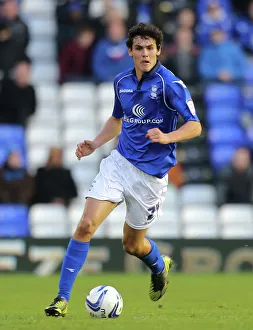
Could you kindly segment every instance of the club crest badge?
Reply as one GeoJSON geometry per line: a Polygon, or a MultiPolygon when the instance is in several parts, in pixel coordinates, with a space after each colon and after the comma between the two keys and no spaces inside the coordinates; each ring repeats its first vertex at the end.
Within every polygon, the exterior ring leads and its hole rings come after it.
{"type": "Polygon", "coordinates": [[[158,93],[158,87],[156,85],[152,85],[151,88],[150,95],[151,99],[157,99],[158,93]]]}

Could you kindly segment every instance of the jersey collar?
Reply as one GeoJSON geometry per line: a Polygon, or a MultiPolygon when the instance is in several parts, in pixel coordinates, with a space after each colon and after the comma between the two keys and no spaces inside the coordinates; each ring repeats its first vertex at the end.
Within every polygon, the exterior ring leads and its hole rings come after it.
{"type": "MultiPolygon", "coordinates": [[[[161,65],[160,61],[157,61],[156,65],[148,72],[143,73],[141,80],[146,79],[152,76],[153,74],[154,76],[154,73],[158,71],[161,65]]],[[[136,75],[135,67],[132,72],[136,75]]]]}

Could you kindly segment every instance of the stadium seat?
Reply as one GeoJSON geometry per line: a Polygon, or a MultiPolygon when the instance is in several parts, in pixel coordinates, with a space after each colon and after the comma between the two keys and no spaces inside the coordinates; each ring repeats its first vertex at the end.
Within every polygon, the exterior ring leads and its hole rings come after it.
{"type": "Polygon", "coordinates": [[[252,240],[253,234],[253,230],[252,226],[248,225],[243,225],[238,223],[236,224],[231,224],[228,226],[226,226],[222,227],[221,232],[221,238],[226,239],[248,239],[252,240]]]}
{"type": "Polygon", "coordinates": [[[17,145],[24,145],[25,141],[25,131],[23,127],[18,125],[0,124],[0,143],[10,144],[17,145]]]}
{"type": "Polygon", "coordinates": [[[36,93],[38,101],[44,104],[48,103],[48,107],[49,106],[53,103],[54,104],[58,101],[59,97],[59,89],[57,85],[58,84],[37,84],[35,85],[36,89],[36,93]]]}
{"type": "Polygon", "coordinates": [[[180,194],[180,201],[183,206],[188,204],[207,205],[213,205],[217,203],[216,189],[213,185],[209,184],[199,184],[195,183],[197,184],[188,184],[182,187],[179,192],[180,194]]]}
{"type": "Polygon", "coordinates": [[[220,106],[210,106],[206,108],[206,119],[207,125],[209,128],[217,126],[223,123],[238,123],[239,121],[240,113],[240,109],[236,107],[229,107],[222,105],[220,106]]]}
{"type": "Polygon", "coordinates": [[[112,105],[108,105],[106,106],[105,104],[99,103],[98,114],[98,122],[99,128],[100,130],[103,126],[106,120],[112,115],[113,107],[112,105]]]}
{"type": "Polygon", "coordinates": [[[26,135],[27,141],[28,146],[34,144],[35,144],[43,146],[57,146],[61,144],[60,133],[59,128],[55,127],[46,126],[38,125],[31,125],[33,126],[28,126],[26,135]]]}
{"type": "MultiPolygon", "coordinates": [[[[27,20],[27,25],[28,23],[30,33],[32,38],[32,42],[35,42],[47,40],[50,41],[55,37],[57,29],[56,25],[56,21],[51,17],[38,17],[34,18],[30,16],[27,20]]],[[[53,50],[49,50],[50,53],[53,50]]],[[[55,45],[52,47],[55,48],[55,45]]]]}
{"type": "Polygon", "coordinates": [[[237,148],[238,147],[231,145],[227,144],[218,144],[216,145],[212,145],[210,148],[210,161],[214,172],[219,172],[223,168],[230,163],[235,152],[237,148]]]}
{"type": "Polygon", "coordinates": [[[166,193],[165,200],[163,204],[163,209],[170,208],[170,207],[174,207],[174,208],[178,206],[179,205],[178,192],[177,188],[171,184],[169,182],[167,191],[166,193]]]}
{"type": "Polygon", "coordinates": [[[93,140],[97,133],[96,127],[92,125],[86,125],[88,126],[80,125],[71,125],[73,126],[68,126],[63,130],[62,135],[62,141],[65,146],[72,145],[70,146],[76,145],[81,142],[85,139],[90,140],[88,139],[93,140]]]}
{"type": "Polygon", "coordinates": [[[218,211],[218,207],[211,205],[204,205],[201,204],[197,205],[189,205],[182,207],[180,215],[181,215],[183,235],[186,238],[214,238],[219,236],[219,224],[218,211]]]}
{"type": "Polygon", "coordinates": [[[247,63],[247,67],[244,74],[244,78],[246,82],[248,82],[252,83],[253,81],[253,62],[250,58],[247,63]]]}
{"type": "Polygon", "coordinates": [[[209,223],[204,226],[202,226],[199,224],[193,224],[185,226],[182,230],[182,237],[188,239],[211,239],[218,238],[219,236],[216,225],[213,224],[213,223],[209,223]]]}
{"type": "Polygon", "coordinates": [[[45,111],[40,111],[35,113],[34,115],[30,116],[27,123],[27,127],[38,126],[48,127],[52,128],[57,129],[61,128],[61,121],[58,112],[54,111],[49,112],[51,111],[43,110],[45,111]]]}
{"type": "Polygon", "coordinates": [[[220,207],[220,211],[219,213],[220,219],[223,224],[228,223],[230,224],[239,222],[241,224],[252,224],[253,226],[253,206],[250,204],[225,204],[220,207]]]}
{"type": "Polygon", "coordinates": [[[30,209],[29,217],[30,219],[31,236],[36,238],[69,237],[70,235],[70,228],[67,217],[67,212],[65,206],[58,204],[34,204],[30,209]]]}
{"type": "Polygon", "coordinates": [[[0,204],[0,237],[24,237],[29,236],[30,233],[28,215],[28,207],[24,206],[25,205],[7,204],[0,204]]]}
{"type": "Polygon", "coordinates": [[[25,132],[24,128],[22,126],[16,125],[0,124],[0,150],[1,148],[0,157],[0,164],[2,164],[6,159],[10,151],[16,150],[20,152],[21,154],[23,163],[26,164],[27,160],[26,153],[25,132]]]}
{"type": "MultiPolygon", "coordinates": [[[[72,205],[69,207],[68,214],[68,218],[70,223],[71,229],[70,234],[71,236],[74,232],[80,220],[83,213],[84,208],[84,204],[82,205],[72,205]]],[[[104,221],[99,227],[95,233],[93,237],[94,238],[104,238],[106,235],[106,222],[104,221]]]]}
{"type": "Polygon", "coordinates": [[[226,123],[228,122],[223,122],[222,124],[215,126],[211,127],[208,131],[208,135],[207,137],[209,144],[228,144],[238,146],[245,145],[243,144],[247,143],[247,139],[246,135],[244,131],[237,123],[232,124],[226,123]]]}
{"type": "Polygon", "coordinates": [[[32,71],[31,75],[32,81],[35,84],[39,82],[44,84],[47,83],[51,84],[57,82],[59,75],[59,70],[57,64],[53,62],[39,62],[35,61],[32,67],[32,71]]]}
{"type": "Polygon", "coordinates": [[[89,82],[85,82],[79,83],[80,82],[75,82],[73,83],[69,82],[62,85],[61,90],[61,101],[64,107],[69,105],[74,106],[86,107],[95,109],[96,101],[96,91],[95,86],[93,83],[89,82]]]}
{"type": "Polygon", "coordinates": [[[230,84],[216,83],[212,83],[214,84],[209,84],[206,88],[204,94],[205,103],[209,106],[223,105],[227,106],[232,105],[230,106],[236,107],[240,105],[241,101],[241,91],[239,86],[238,85],[230,84]]]}
{"type": "Polygon", "coordinates": [[[72,126],[78,124],[80,125],[83,124],[83,131],[85,135],[85,130],[87,126],[93,126],[95,130],[96,126],[96,113],[93,107],[87,107],[84,105],[80,107],[67,106],[62,109],[61,117],[62,121],[65,126],[72,126]]]}
{"type": "Polygon", "coordinates": [[[223,238],[253,238],[253,206],[249,204],[225,204],[220,207],[219,217],[221,224],[221,234],[223,238]]]}
{"type": "Polygon", "coordinates": [[[152,224],[148,230],[147,235],[148,237],[156,239],[175,238],[180,238],[181,236],[181,223],[178,211],[171,206],[170,210],[166,209],[163,209],[161,213],[158,217],[154,224],[152,224]]]}
{"type": "Polygon", "coordinates": [[[23,0],[21,6],[22,13],[25,15],[27,15],[31,16],[35,18],[40,17],[44,17],[51,18],[55,10],[55,3],[50,0],[43,0],[43,6],[39,6],[41,5],[41,2],[38,0],[23,0]]]}
{"type": "Polygon", "coordinates": [[[113,83],[109,82],[105,82],[100,84],[97,89],[97,93],[99,105],[101,107],[107,107],[111,109],[112,110],[114,102],[114,90],[113,83]]]}
{"type": "Polygon", "coordinates": [[[27,165],[29,170],[33,173],[35,173],[38,168],[41,167],[45,166],[46,163],[49,155],[49,150],[50,150],[49,146],[44,146],[33,144],[28,147],[27,156],[27,165]]]}
{"type": "Polygon", "coordinates": [[[43,61],[47,61],[54,60],[56,57],[56,49],[55,40],[53,39],[34,39],[29,43],[28,47],[27,52],[29,56],[33,59],[43,61]]]}
{"type": "Polygon", "coordinates": [[[244,110],[245,110],[251,114],[252,114],[253,110],[253,87],[252,82],[248,82],[250,83],[245,83],[242,89],[243,99],[243,103],[242,105],[244,110]]]}
{"type": "Polygon", "coordinates": [[[75,181],[76,182],[86,187],[90,186],[93,180],[98,173],[99,172],[99,168],[97,164],[98,163],[87,162],[85,161],[89,159],[85,159],[81,161],[83,162],[71,167],[71,170],[73,177],[75,181]]]}

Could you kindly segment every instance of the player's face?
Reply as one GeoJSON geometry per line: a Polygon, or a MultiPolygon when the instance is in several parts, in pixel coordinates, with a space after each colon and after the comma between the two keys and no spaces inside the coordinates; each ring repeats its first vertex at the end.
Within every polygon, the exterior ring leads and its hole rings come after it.
{"type": "Polygon", "coordinates": [[[161,48],[158,51],[155,39],[147,37],[148,38],[144,38],[140,36],[136,36],[133,41],[133,44],[132,49],[129,49],[129,55],[132,56],[134,61],[136,72],[138,78],[142,76],[143,73],[148,72],[154,67],[157,61],[157,56],[159,56],[161,52],[161,48]]]}

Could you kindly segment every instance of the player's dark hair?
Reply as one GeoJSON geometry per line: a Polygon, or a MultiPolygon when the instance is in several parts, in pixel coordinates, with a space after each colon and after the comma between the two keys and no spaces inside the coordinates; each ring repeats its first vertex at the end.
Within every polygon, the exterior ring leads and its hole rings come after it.
{"type": "Polygon", "coordinates": [[[126,42],[127,48],[132,49],[133,44],[133,40],[136,36],[140,36],[145,39],[147,38],[151,38],[155,40],[156,42],[157,47],[158,51],[161,48],[163,40],[163,34],[161,30],[159,28],[152,24],[142,22],[130,28],[128,34],[128,39],[126,42]]]}

